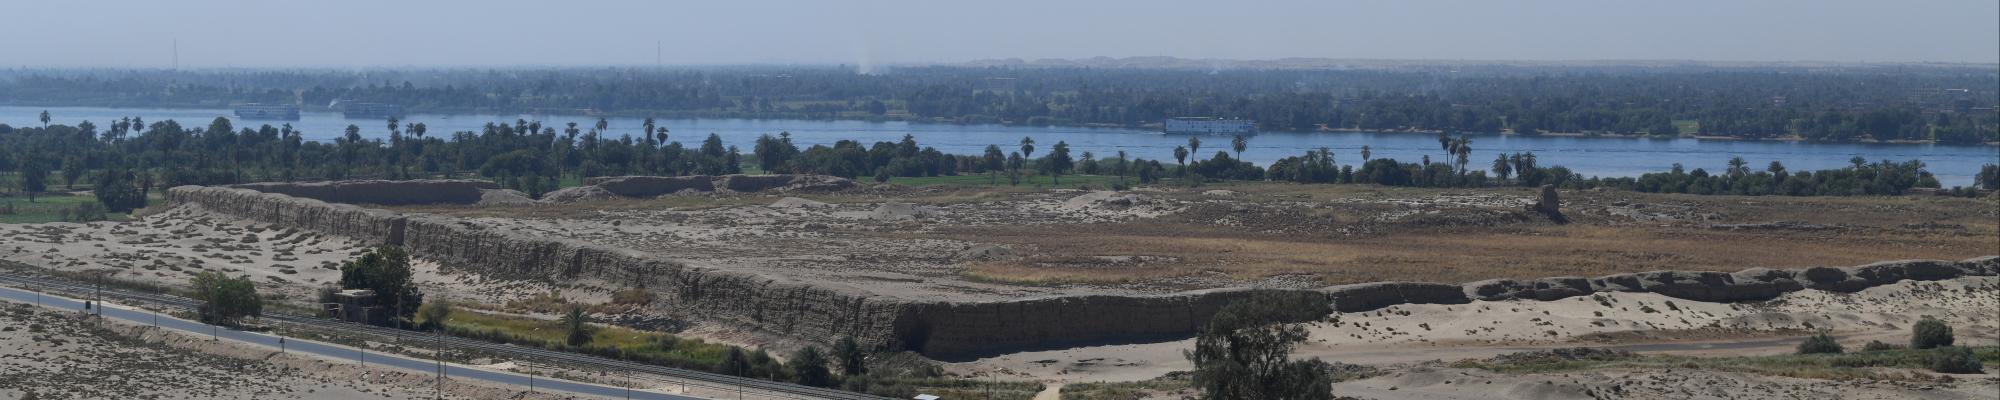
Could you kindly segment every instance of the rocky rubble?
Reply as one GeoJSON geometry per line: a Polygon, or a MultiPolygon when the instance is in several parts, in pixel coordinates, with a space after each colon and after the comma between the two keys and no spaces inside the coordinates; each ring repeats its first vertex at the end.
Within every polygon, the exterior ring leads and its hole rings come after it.
{"type": "Polygon", "coordinates": [[[585,180],[586,185],[558,190],[545,196],[544,200],[552,202],[571,202],[620,198],[646,198],[688,192],[702,193],[720,191],[728,191],[748,193],[761,192],[789,193],[802,192],[822,192],[848,189],[857,186],[854,182],[844,178],[816,175],[746,175],[736,174],[715,176],[638,176],[596,177],[585,180]]]}

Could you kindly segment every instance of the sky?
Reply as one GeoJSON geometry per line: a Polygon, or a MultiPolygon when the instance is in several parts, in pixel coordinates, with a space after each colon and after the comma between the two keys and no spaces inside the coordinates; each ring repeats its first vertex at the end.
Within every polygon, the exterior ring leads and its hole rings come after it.
{"type": "Polygon", "coordinates": [[[882,65],[952,63],[976,60],[1156,56],[1232,59],[1314,58],[1424,60],[1650,60],[2000,63],[2000,0],[1770,0],[1325,1],[1039,0],[977,1],[799,1],[777,0],[683,1],[611,0],[526,1],[94,0],[90,1],[25,1],[5,6],[6,20],[0,24],[0,67],[167,67],[173,65],[176,40],[181,67],[371,67],[806,64],[882,65]]]}

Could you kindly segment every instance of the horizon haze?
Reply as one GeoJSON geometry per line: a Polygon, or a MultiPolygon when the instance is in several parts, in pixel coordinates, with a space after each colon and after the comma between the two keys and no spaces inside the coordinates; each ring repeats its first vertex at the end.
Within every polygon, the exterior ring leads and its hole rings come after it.
{"type": "Polygon", "coordinates": [[[1836,1],[1617,3],[1578,1],[1406,3],[1273,1],[1248,4],[1116,1],[1081,4],[1041,1],[1000,4],[942,4],[908,1],[879,1],[837,4],[796,1],[711,2],[662,4],[636,1],[592,1],[552,6],[523,1],[499,1],[477,7],[423,2],[272,3],[217,0],[181,2],[32,2],[11,7],[20,18],[0,28],[0,53],[8,55],[4,68],[71,67],[152,68],[175,66],[186,67],[382,67],[823,64],[873,65],[965,63],[979,60],[1156,57],[1241,60],[1316,58],[1351,60],[1513,60],[1538,61],[1651,60],[1719,62],[2000,63],[2000,3],[1989,1],[1886,2],[1836,1]]]}

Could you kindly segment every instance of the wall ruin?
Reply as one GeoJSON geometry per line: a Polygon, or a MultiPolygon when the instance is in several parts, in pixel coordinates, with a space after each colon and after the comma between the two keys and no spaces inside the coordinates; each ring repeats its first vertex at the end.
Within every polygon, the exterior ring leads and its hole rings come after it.
{"type": "MultiPolygon", "coordinates": [[[[398,183],[397,191],[350,184],[262,184],[227,187],[182,186],[169,190],[169,202],[263,222],[351,237],[378,244],[404,246],[414,256],[438,262],[444,267],[504,279],[559,281],[595,280],[617,286],[645,287],[660,295],[663,306],[718,322],[809,341],[830,342],[847,334],[878,345],[915,350],[933,357],[951,358],[1088,343],[1127,343],[1189,336],[1225,305],[1260,292],[1282,293],[1325,302],[1342,312],[1366,311],[1399,304],[1461,304],[1473,301],[1553,300],[1601,292],[1649,292],[1689,300],[1719,302],[1767,300],[1787,292],[1810,289],[1850,292],[1903,280],[1933,280],[2000,274],[2000,257],[1989,256],[1961,261],[1912,260],[1882,262],[1859,266],[1792,269],[1749,269],[1737,272],[1655,271],[1595,277],[1557,277],[1527,280],[1497,279],[1462,284],[1383,282],[1328,287],[1311,290],[1214,289],[1153,296],[1067,296],[984,302],[937,302],[888,297],[836,286],[816,285],[777,277],[689,266],[658,255],[564,239],[539,237],[488,229],[448,218],[403,214],[323,201],[315,196],[337,199],[367,198],[376,204],[407,204],[460,197],[423,193],[426,185],[437,185],[450,193],[479,185],[448,181],[398,183]],[[362,197],[348,187],[370,188],[362,197]]],[[[730,189],[791,182],[789,178],[723,183],[730,189]]]]}

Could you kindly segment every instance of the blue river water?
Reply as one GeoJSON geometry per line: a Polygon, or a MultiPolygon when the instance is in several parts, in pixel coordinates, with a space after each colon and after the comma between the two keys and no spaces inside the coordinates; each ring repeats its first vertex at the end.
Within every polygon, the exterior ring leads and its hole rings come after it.
{"type": "MultiPolygon", "coordinates": [[[[1527,137],[1487,134],[1471,136],[1474,167],[1487,166],[1498,153],[1535,152],[1542,165],[1561,165],[1588,176],[1630,176],[1668,170],[1675,162],[1690,168],[1722,169],[1731,156],[1741,156],[1758,169],[1777,160],[1793,171],[1844,167],[1853,158],[1923,161],[1946,186],[1969,185],[1982,164],[2000,163],[2000,147],[1985,145],[1818,143],[1766,141],[1560,137],[1527,137]]],[[[1171,161],[1173,147],[1187,144],[1188,137],[1135,129],[941,124],[834,120],[665,119],[656,122],[670,130],[670,140],[692,144],[712,133],[747,152],[758,135],[788,132],[802,146],[848,139],[867,143],[899,140],[904,134],[913,135],[919,143],[952,154],[979,154],[986,145],[999,145],[1011,153],[1023,136],[1035,139],[1038,156],[1058,141],[1067,142],[1076,156],[1088,150],[1103,159],[1125,150],[1130,156],[1171,161]]],[[[347,125],[357,125],[366,137],[386,137],[385,119],[349,119],[332,112],[306,112],[296,121],[236,121],[228,109],[178,109],[0,106],[0,123],[18,126],[38,126],[40,112],[48,110],[53,123],[72,124],[88,120],[101,127],[121,117],[138,116],[151,123],[172,118],[189,127],[205,126],[216,117],[230,117],[237,128],[289,123],[311,140],[329,140],[342,134],[347,125]]],[[[1331,148],[1340,164],[1359,164],[1361,147],[1368,146],[1372,157],[1414,162],[1427,155],[1441,161],[1443,156],[1434,135],[1406,133],[1332,133],[1266,132],[1250,138],[1244,159],[1261,164],[1321,147],[1331,148]]],[[[415,114],[404,117],[405,123],[424,122],[430,135],[446,136],[455,131],[479,131],[486,122],[539,121],[559,129],[570,121],[587,130],[596,123],[596,117],[563,115],[415,114]]],[[[610,135],[638,134],[642,118],[609,118],[610,135]]],[[[1201,159],[1229,149],[1229,137],[1202,136],[1201,159]]]]}

